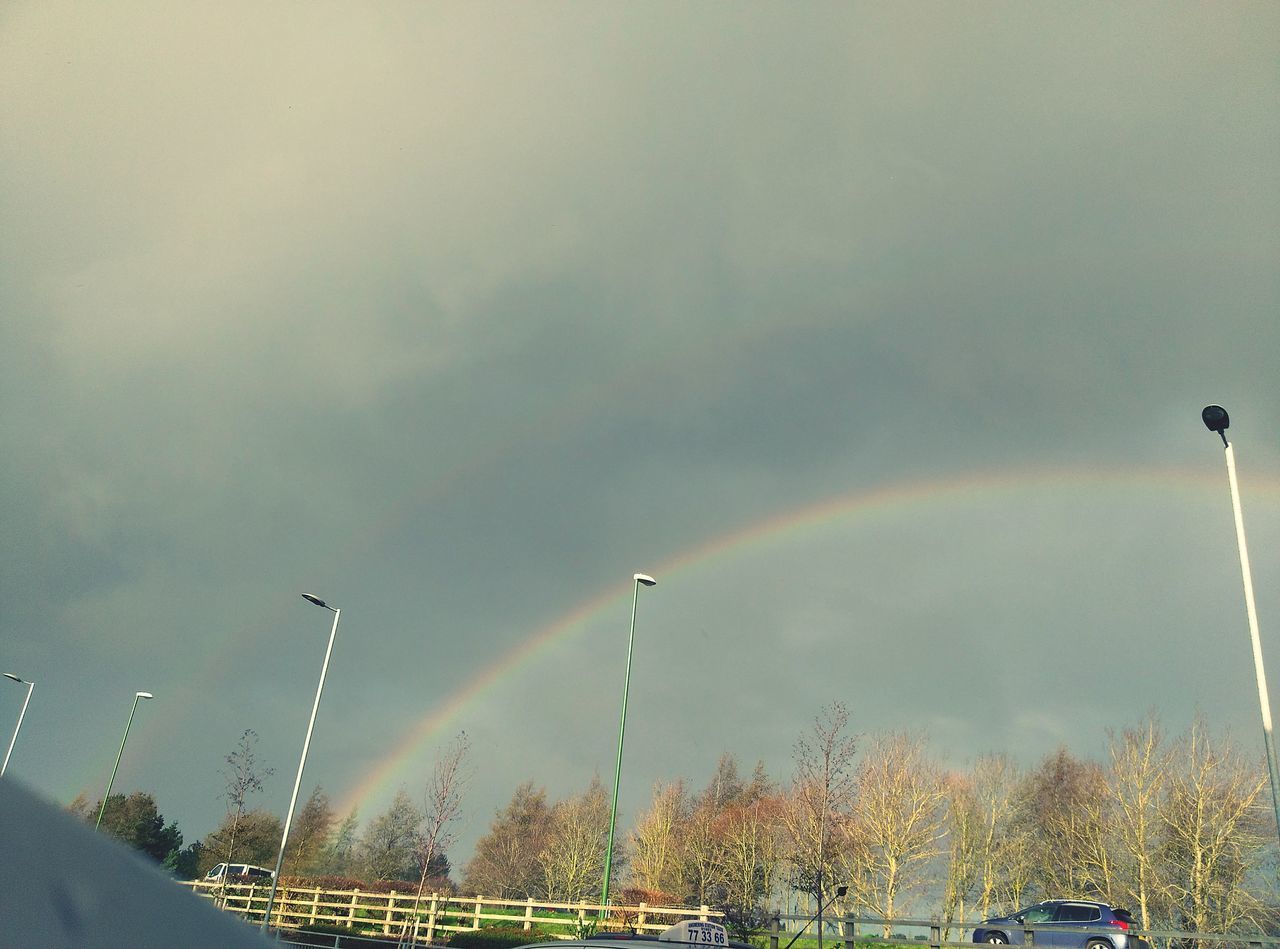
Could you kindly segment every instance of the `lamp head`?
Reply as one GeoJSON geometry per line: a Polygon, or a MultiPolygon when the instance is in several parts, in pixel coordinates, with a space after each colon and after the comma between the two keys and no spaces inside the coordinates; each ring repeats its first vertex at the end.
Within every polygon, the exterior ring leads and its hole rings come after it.
{"type": "Polygon", "coordinates": [[[324,600],[309,593],[301,593],[302,597],[312,603],[323,608],[330,609],[324,600]]]}
{"type": "Polygon", "coordinates": [[[836,894],[837,897],[843,897],[847,894],[848,889],[847,885],[841,885],[837,887],[836,894]]]}
{"type": "Polygon", "coordinates": [[[650,587],[655,586],[657,581],[650,576],[639,573],[633,574],[633,580],[650,587]]]}
{"type": "Polygon", "coordinates": [[[153,694],[148,692],[143,691],[139,691],[135,693],[137,698],[151,699],[154,698],[153,694]]]}
{"type": "Polygon", "coordinates": [[[26,684],[25,680],[14,674],[5,672],[3,676],[16,682],[26,684]]]}
{"type": "Polygon", "coordinates": [[[1229,415],[1225,409],[1218,405],[1208,405],[1202,411],[1202,420],[1208,429],[1221,435],[1230,425],[1229,415]]]}

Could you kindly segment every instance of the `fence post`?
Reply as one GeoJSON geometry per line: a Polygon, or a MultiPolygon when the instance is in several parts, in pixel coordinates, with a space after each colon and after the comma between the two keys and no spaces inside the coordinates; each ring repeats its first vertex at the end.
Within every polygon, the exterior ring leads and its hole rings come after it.
{"type": "MultiPolygon", "coordinates": [[[[254,896],[257,884],[252,882],[249,889],[249,893],[246,899],[244,910],[245,917],[248,918],[252,916],[254,896]]],[[[223,906],[226,906],[228,901],[224,898],[223,906]]]]}
{"type": "Polygon", "coordinates": [[[931,949],[941,949],[941,930],[939,918],[935,915],[931,920],[930,933],[930,943],[931,949]]]}
{"type": "Polygon", "coordinates": [[[700,920],[704,922],[709,921],[709,906],[703,903],[700,907],[700,920]]]}
{"type": "Polygon", "coordinates": [[[481,927],[481,919],[483,896],[477,896],[474,907],[473,922],[473,929],[478,931],[481,927]]]}
{"type": "Polygon", "coordinates": [[[310,922],[313,926],[317,920],[318,906],[320,893],[320,889],[318,887],[313,890],[313,895],[310,916],[310,922]]]}
{"type": "Polygon", "coordinates": [[[844,944],[847,949],[855,949],[856,933],[856,923],[852,914],[846,913],[842,924],[844,939],[844,944]]]}
{"type": "Polygon", "coordinates": [[[383,930],[383,935],[390,935],[391,931],[391,924],[394,904],[396,897],[396,892],[393,888],[389,893],[384,921],[383,930]]]}
{"type": "Polygon", "coordinates": [[[643,932],[643,929],[646,923],[647,916],[646,912],[647,908],[647,902],[640,902],[638,905],[638,910],[636,926],[636,932],[643,932]]]}
{"type": "Polygon", "coordinates": [[[533,901],[531,895],[527,900],[526,910],[524,919],[523,928],[526,932],[532,929],[533,901]]]}
{"type": "Polygon", "coordinates": [[[434,942],[437,920],[439,891],[433,891],[430,904],[427,939],[428,943],[434,942]]]}
{"type": "Polygon", "coordinates": [[[1024,947],[1032,947],[1035,943],[1034,930],[1029,926],[1024,923],[1024,947]]]}
{"type": "Polygon", "coordinates": [[[769,922],[769,949],[778,949],[780,924],[780,911],[775,911],[769,922]]]}
{"type": "Polygon", "coordinates": [[[346,925],[349,929],[353,928],[356,910],[357,908],[360,890],[357,886],[352,892],[346,925]]]}

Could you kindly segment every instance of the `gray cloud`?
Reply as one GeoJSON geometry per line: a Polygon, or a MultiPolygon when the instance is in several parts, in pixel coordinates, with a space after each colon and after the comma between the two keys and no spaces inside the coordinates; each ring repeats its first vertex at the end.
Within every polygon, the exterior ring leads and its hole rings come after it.
{"type": "Polygon", "coordinates": [[[410,758],[399,778],[420,783],[448,730],[467,727],[487,749],[464,849],[522,779],[565,793],[611,768],[629,573],[673,565],[645,600],[623,798],[633,814],[654,780],[704,779],[722,749],[786,775],[792,742],[824,702],[843,697],[860,729],[922,727],[949,764],[995,748],[1033,761],[1063,741],[1085,753],[1154,705],[1176,726],[1196,708],[1247,736],[1257,729],[1221,461],[1194,413],[1219,400],[1235,415],[1263,618],[1273,614],[1279,511],[1274,260],[1280,250],[1274,11],[1259,7],[614,6],[218,7],[26,5],[9,9],[0,42],[5,138],[0,143],[0,358],[6,667],[41,681],[13,772],[54,797],[97,789],[129,691],[150,687],[160,698],[136,728],[132,777],[194,836],[219,819],[217,764],[250,724],[281,775],[291,770],[326,630],[296,594],[312,588],[346,610],[309,774],[340,798],[482,669],[612,587],[618,599],[458,712],[410,758]],[[714,540],[832,499],[927,484],[900,501],[698,559],[714,540]]]}

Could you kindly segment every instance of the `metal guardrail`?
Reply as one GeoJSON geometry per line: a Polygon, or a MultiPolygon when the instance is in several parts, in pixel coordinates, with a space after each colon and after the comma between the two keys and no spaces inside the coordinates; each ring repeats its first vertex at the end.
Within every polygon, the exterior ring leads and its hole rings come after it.
{"type": "MultiPolygon", "coordinates": [[[[855,949],[855,944],[873,941],[891,943],[918,943],[934,949],[973,947],[973,941],[943,939],[952,931],[964,932],[972,930],[981,921],[945,920],[940,917],[924,918],[886,918],[856,914],[839,914],[828,917],[828,922],[839,927],[840,935],[830,940],[832,946],[855,949]],[[903,929],[917,929],[928,933],[913,936],[902,933],[903,929]],[[895,935],[888,938],[878,934],[886,927],[895,935]],[[867,932],[867,928],[874,929],[877,933],[867,932]]],[[[1212,946],[1225,945],[1253,946],[1262,949],[1280,949],[1280,937],[1245,933],[1203,933],[1173,930],[1142,930],[1135,927],[1128,930],[1127,935],[1144,939],[1156,947],[1167,949],[1205,949],[1212,946]]],[[[768,934],[769,949],[782,949],[779,940],[795,935],[795,931],[784,931],[782,923],[788,920],[806,924],[799,931],[805,932],[814,921],[812,917],[795,914],[774,913],[768,934]]],[[[1025,947],[1035,947],[1035,928],[1024,926],[1021,930],[1025,947]]]]}

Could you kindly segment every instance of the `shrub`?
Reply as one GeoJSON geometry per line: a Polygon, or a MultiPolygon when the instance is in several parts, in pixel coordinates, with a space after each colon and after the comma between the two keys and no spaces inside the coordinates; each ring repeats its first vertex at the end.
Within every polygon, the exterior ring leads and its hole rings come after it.
{"type": "MultiPolygon", "coordinates": [[[[374,880],[360,887],[363,891],[373,893],[388,893],[394,890],[398,896],[405,893],[416,894],[418,889],[418,881],[392,880],[374,880]]],[[[424,895],[428,897],[432,891],[428,888],[424,888],[424,895]]]]}
{"type": "Polygon", "coordinates": [[[746,906],[724,903],[719,908],[723,914],[722,923],[734,938],[740,941],[747,941],[763,932],[769,925],[771,916],[763,906],[746,906]]]}
{"type": "Polygon", "coordinates": [[[359,889],[365,892],[368,888],[363,880],[341,876],[323,876],[313,877],[286,875],[281,877],[280,885],[300,888],[330,890],[352,890],[359,889]]]}
{"type": "Polygon", "coordinates": [[[292,931],[287,938],[293,945],[333,947],[336,936],[352,939],[351,945],[366,945],[372,943],[381,943],[394,944],[399,941],[397,936],[370,935],[361,933],[340,925],[316,923],[304,926],[292,931]],[[358,942],[351,937],[359,937],[358,942]]]}
{"type": "Polygon", "coordinates": [[[454,933],[448,940],[448,945],[457,949],[513,949],[533,943],[547,940],[548,936],[537,930],[527,930],[511,927],[494,927],[480,930],[471,930],[454,933]]]}
{"type": "Polygon", "coordinates": [[[637,906],[641,903],[651,906],[673,906],[680,905],[680,900],[669,894],[656,890],[635,886],[629,886],[622,889],[619,894],[621,902],[626,905],[637,906]]]}

